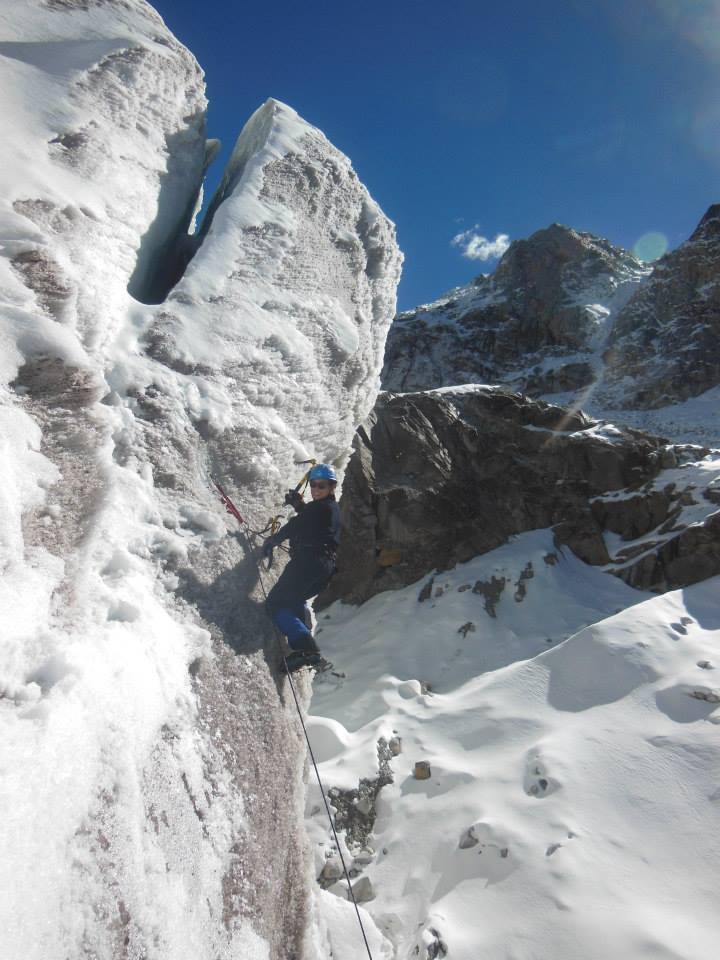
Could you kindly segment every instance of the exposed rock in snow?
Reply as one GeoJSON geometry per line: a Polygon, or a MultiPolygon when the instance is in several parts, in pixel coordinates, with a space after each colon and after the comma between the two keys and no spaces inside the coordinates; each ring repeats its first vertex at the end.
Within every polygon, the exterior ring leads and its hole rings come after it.
{"type": "Polygon", "coordinates": [[[352,889],[356,902],[361,903],[365,903],[374,900],[376,895],[372,882],[368,877],[362,877],[353,884],[352,889]]]}
{"type": "Polygon", "coordinates": [[[290,109],[271,100],[257,112],[240,138],[209,228],[195,241],[187,235],[212,145],[206,144],[204,90],[200,68],[144,0],[31,1],[20,6],[2,0],[0,62],[7,128],[0,139],[0,289],[3,300],[0,370],[0,544],[2,569],[0,705],[3,744],[2,905],[3,953],[32,960],[81,955],[263,960],[313,956],[309,855],[300,828],[305,754],[294,706],[273,669],[279,654],[263,610],[255,560],[209,489],[208,473],[219,471],[255,530],[264,524],[302,469],[293,460],[316,456],[343,465],[355,428],[372,407],[401,264],[393,230],[341,154],[290,109]]]}
{"type": "MultiPolygon", "coordinates": [[[[382,394],[369,421],[358,431],[341,506],[345,535],[339,556],[340,571],[320,600],[322,607],[340,597],[346,602],[362,602],[379,592],[403,586],[431,573],[417,595],[424,603],[444,593],[433,573],[493,549],[522,531],[552,526],[557,547],[568,547],[585,562],[611,570],[636,588],[664,591],[693,583],[720,573],[720,532],[715,494],[720,478],[720,459],[705,448],[669,444],[664,439],[590,420],[582,415],[497,388],[467,387],[398,396],[382,394]],[[397,561],[385,562],[389,552],[397,561]]],[[[496,575],[463,587],[482,596],[486,613],[492,618],[506,593],[522,603],[535,570],[530,563],[513,584],[496,575]]],[[[544,563],[557,563],[557,556],[548,555],[544,563]]]]}
{"type": "Polygon", "coordinates": [[[704,580],[720,573],[720,512],[716,512],[699,522],[682,529],[682,525],[676,528],[682,530],[671,538],[655,544],[646,544],[639,559],[621,568],[616,574],[633,586],[645,589],[663,590],[674,589],[704,580]]]}

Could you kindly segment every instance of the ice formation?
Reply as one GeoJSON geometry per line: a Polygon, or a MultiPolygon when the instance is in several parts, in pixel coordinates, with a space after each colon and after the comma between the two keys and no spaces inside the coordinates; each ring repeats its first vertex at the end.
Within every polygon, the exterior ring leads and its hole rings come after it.
{"type": "Polygon", "coordinates": [[[390,224],[358,181],[347,159],[291,109],[270,99],[243,130],[212,214],[199,238],[187,235],[213,144],[206,141],[204,88],[201,68],[145,1],[33,0],[20,6],[1,0],[4,41],[0,46],[5,128],[0,144],[0,289],[2,293],[0,560],[2,567],[0,717],[2,728],[2,953],[34,960],[62,957],[268,958],[313,950],[309,861],[301,830],[303,753],[293,712],[279,697],[271,667],[277,654],[263,614],[254,560],[209,490],[209,473],[220,472],[253,524],[262,525],[301,470],[293,461],[317,455],[342,467],[355,427],[374,402],[385,334],[393,315],[401,260],[390,224]]]}

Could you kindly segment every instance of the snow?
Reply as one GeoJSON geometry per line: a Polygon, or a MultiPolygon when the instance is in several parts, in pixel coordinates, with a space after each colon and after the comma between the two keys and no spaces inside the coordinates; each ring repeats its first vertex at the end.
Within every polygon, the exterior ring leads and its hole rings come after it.
{"type": "MultiPolygon", "coordinates": [[[[318,788],[308,781],[308,848],[294,827],[304,756],[293,705],[282,701],[256,639],[260,590],[245,548],[207,488],[208,470],[220,469],[254,525],[262,525],[309,456],[345,464],[354,429],[372,407],[401,264],[392,229],[339,151],[289,107],[270,98],[241,133],[212,213],[197,235],[193,227],[206,162],[215,149],[205,138],[205,100],[200,67],[143,0],[84,5],[0,0],[4,136],[0,138],[0,751],[1,954],[30,960],[125,956],[180,960],[269,960],[290,950],[273,939],[305,897],[331,847],[318,788]],[[184,231],[195,234],[194,256],[177,283],[168,281],[184,231]],[[286,904],[283,884],[291,885],[298,903],[286,904]],[[288,835],[278,844],[277,817],[288,835]]],[[[533,531],[456,569],[435,574],[430,599],[419,604],[420,583],[353,608],[335,605],[321,622],[317,637],[339,671],[317,679],[308,729],[326,785],[348,790],[377,773],[377,739],[402,737],[402,752],[390,762],[395,781],[380,793],[369,865],[343,850],[375,887],[376,897],[360,908],[374,956],[389,960],[447,947],[452,958],[591,960],[607,955],[701,960],[718,942],[715,880],[718,852],[718,579],[660,597],[646,595],[554,548],[550,531],[533,531]],[[416,760],[429,760],[433,776],[421,782],[411,775],[416,760]],[[499,591],[494,605],[476,583],[499,591]]],[[[340,884],[316,892],[313,915],[303,918],[309,957],[365,957],[356,918],[340,884]]],[[[686,404],[636,415],[670,436],[717,444],[718,395],[712,391],[686,404]]],[[[678,471],[677,483],[717,484],[717,458],[678,471]]],[[[489,282],[447,295],[463,307],[493,302],[489,282]]],[[[685,522],[698,522],[714,508],[706,503],[684,507],[685,522]]],[[[603,326],[609,306],[588,294],[589,309],[603,326]]],[[[613,441],[610,421],[592,429],[613,441]]]]}
{"type": "Polygon", "coordinates": [[[577,393],[559,393],[543,395],[540,399],[575,410],[580,409],[588,415],[598,420],[642,430],[671,440],[680,444],[687,443],[715,449],[720,448],[720,387],[711,388],[698,396],[688,400],[653,409],[639,410],[611,407],[601,400],[596,399],[597,385],[592,385],[585,390],[577,393]]]}
{"type": "MultiPolygon", "coordinates": [[[[720,723],[718,703],[700,698],[716,689],[720,627],[717,600],[720,578],[660,597],[644,595],[567,554],[550,566],[542,559],[553,551],[551,532],[537,531],[517,537],[505,547],[434,577],[442,593],[419,605],[419,584],[376,597],[358,609],[335,604],[321,622],[320,645],[346,679],[325,675],[315,681],[310,731],[314,743],[332,724],[334,749],[319,766],[326,787],[352,785],[375,772],[375,745],[379,736],[401,735],[404,750],[392,762],[394,783],[381,789],[371,843],[377,854],[366,869],[378,896],[366,907],[398,956],[408,956],[439,933],[452,958],[529,958],[681,957],[693,960],[712,954],[720,929],[714,907],[720,793],[715,775],[720,759],[715,723],[720,723]],[[493,618],[483,607],[483,597],[458,587],[494,576],[508,581],[493,618]],[[520,602],[511,593],[530,559],[534,573],[520,602]],[[414,762],[429,760],[433,776],[424,782],[412,778],[414,762]],[[465,620],[476,630],[457,633],[465,620]]],[[[310,825],[320,836],[322,818],[315,812],[310,825]]]]}
{"type": "Polygon", "coordinates": [[[1,955],[37,960],[85,956],[265,960],[302,939],[308,854],[300,837],[285,850],[266,847],[266,808],[295,826],[304,755],[297,747],[294,708],[282,705],[258,639],[258,576],[250,580],[246,551],[208,485],[209,469],[217,469],[260,527],[301,471],[294,461],[312,456],[344,463],[355,428],[372,407],[401,264],[393,229],[341,153],[290,108],[272,100],[260,108],[241,137],[212,223],[194,246],[188,239],[208,156],[202,71],[144,0],[87,5],[0,0],[0,77],[5,92],[0,157],[0,733],[1,955]],[[287,782],[251,759],[274,744],[287,782]],[[277,874],[296,884],[298,920],[285,902],[277,874]],[[196,254],[176,285],[179,250],[196,254]],[[295,921],[294,942],[280,942],[295,921]],[[292,179],[307,174],[304,192],[292,179]]]}

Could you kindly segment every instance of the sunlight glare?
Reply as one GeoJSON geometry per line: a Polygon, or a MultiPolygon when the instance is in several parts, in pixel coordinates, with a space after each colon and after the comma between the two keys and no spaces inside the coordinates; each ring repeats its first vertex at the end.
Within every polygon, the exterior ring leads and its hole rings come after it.
{"type": "Polygon", "coordinates": [[[651,262],[656,260],[663,256],[667,251],[668,247],[668,242],[667,238],[663,233],[657,232],[647,232],[638,239],[633,248],[633,253],[637,259],[646,262],[651,262]]]}

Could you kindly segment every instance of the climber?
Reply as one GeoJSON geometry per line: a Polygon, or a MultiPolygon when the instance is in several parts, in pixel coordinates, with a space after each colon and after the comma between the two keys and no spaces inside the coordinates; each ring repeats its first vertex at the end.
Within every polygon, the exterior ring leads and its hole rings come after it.
{"type": "Polygon", "coordinates": [[[292,652],[286,658],[287,669],[291,671],[307,665],[319,665],[322,661],[319,649],[306,622],[306,601],[324,589],[335,572],[336,556],[340,538],[340,522],[339,507],[335,498],[337,478],[334,468],[327,464],[317,464],[308,472],[312,501],[306,504],[297,489],[286,494],[285,502],[296,510],[297,516],[293,517],[273,535],[265,540],[262,551],[264,557],[271,557],[273,548],[289,539],[291,559],[267,597],[266,606],[274,622],[286,637],[292,652]]]}

